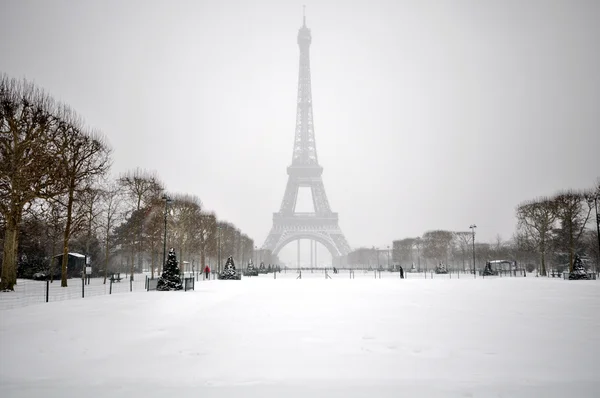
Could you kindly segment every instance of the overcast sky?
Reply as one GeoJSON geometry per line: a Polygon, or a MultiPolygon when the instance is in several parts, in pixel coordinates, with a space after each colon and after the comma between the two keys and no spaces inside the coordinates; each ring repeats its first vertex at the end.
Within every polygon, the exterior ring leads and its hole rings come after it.
{"type": "MultiPolygon", "coordinates": [[[[467,230],[470,224],[477,223],[477,240],[492,241],[498,233],[506,240],[515,232],[515,207],[519,202],[567,188],[590,188],[600,173],[600,1],[442,1],[349,1],[307,1],[307,26],[312,29],[311,64],[316,142],[326,190],[333,210],[339,213],[341,227],[351,246],[387,246],[394,239],[417,236],[430,229],[467,230]]],[[[195,194],[221,218],[232,222],[262,246],[272,224],[272,213],[279,209],[287,180],[286,168],[291,162],[295,122],[299,51],[295,40],[302,21],[302,0],[206,1],[54,1],[0,0],[0,72],[33,80],[56,98],[74,107],[92,127],[103,130],[114,151],[113,174],[139,167],[157,172],[169,191],[195,194]]],[[[290,244],[281,255],[292,258],[290,244]]]]}

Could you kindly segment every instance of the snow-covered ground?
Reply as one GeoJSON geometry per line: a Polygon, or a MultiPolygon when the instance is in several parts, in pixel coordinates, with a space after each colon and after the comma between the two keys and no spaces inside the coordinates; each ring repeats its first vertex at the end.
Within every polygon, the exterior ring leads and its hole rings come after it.
{"type": "Polygon", "coordinates": [[[304,273],[301,281],[291,272],[279,274],[276,281],[271,274],[235,281],[200,281],[193,292],[137,292],[39,304],[0,311],[0,390],[5,397],[269,397],[600,397],[600,281],[569,281],[541,278],[472,278],[397,279],[397,274],[383,274],[380,280],[357,272],[354,280],[346,273],[327,280],[323,274],[304,273]]]}

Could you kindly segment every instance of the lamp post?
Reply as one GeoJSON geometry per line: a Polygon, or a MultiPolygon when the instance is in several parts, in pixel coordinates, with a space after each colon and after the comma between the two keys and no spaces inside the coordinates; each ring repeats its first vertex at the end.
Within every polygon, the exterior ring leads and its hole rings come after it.
{"type": "Polygon", "coordinates": [[[599,271],[600,267],[600,216],[598,212],[598,201],[600,194],[600,186],[599,189],[595,192],[593,196],[590,195],[588,198],[588,202],[591,208],[591,204],[593,200],[596,216],[597,234],[598,246],[598,255],[596,267],[596,273],[599,271]]]}
{"type": "Polygon", "coordinates": [[[420,272],[420,255],[421,239],[422,238],[418,237],[416,239],[416,245],[418,253],[418,272],[420,272]]]}
{"type": "Polygon", "coordinates": [[[596,215],[597,232],[598,248],[598,252],[597,265],[596,272],[598,273],[600,269],[600,216],[598,213],[598,198],[600,195],[600,191],[598,192],[597,192],[594,198],[596,215]]]}
{"type": "Polygon", "coordinates": [[[217,272],[217,274],[220,274],[221,270],[221,228],[218,224],[217,226],[217,231],[218,229],[217,237],[218,251],[218,255],[217,272]]]}
{"type": "Polygon", "coordinates": [[[474,224],[470,225],[470,227],[472,231],[472,244],[473,264],[473,268],[474,278],[476,278],[476,274],[475,257],[475,228],[477,228],[478,227],[474,224]]]}
{"type": "Polygon", "coordinates": [[[389,271],[390,265],[390,247],[388,244],[387,249],[387,267],[389,271]]]}
{"type": "Polygon", "coordinates": [[[164,272],[164,267],[166,263],[166,246],[167,226],[168,204],[172,202],[169,196],[165,193],[162,197],[163,198],[161,199],[165,201],[164,222],[164,227],[163,248],[163,270],[164,272]]]}

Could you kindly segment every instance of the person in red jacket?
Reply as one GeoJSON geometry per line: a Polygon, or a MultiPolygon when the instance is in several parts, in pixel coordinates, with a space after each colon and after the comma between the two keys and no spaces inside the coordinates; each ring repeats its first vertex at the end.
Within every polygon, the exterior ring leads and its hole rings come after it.
{"type": "Polygon", "coordinates": [[[209,275],[210,273],[210,269],[208,265],[206,265],[204,269],[205,279],[210,279],[209,275]]]}

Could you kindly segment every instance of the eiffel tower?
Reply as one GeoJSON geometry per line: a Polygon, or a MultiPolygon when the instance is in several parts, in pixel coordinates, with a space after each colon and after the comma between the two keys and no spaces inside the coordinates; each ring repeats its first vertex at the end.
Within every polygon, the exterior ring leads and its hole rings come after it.
{"type": "MultiPolygon", "coordinates": [[[[292,164],[287,168],[288,180],[285,192],[279,212],[273,214],[273,226],[261,249],[270,250],[275,256],[285,246],[291,242],[302,239],[306,239],[323,244],[334,258],[347,255],[351,249],[338,224],[338,214],[331,211],[322,179],[323,168],[318,162],[314,130],[311,85],[309,48],[311,43],[311,33],[306,24],[306,17],[303,16],[303,25],[299,30],[297,40],[300,52],[296,124],[292,164]],[[295,212],[299,187],[307,187],[311,189],[314,212],[302,213],[295,212]]],[[[311,264],[312,262],[312,245],[311,241],[311,264]]]]}

